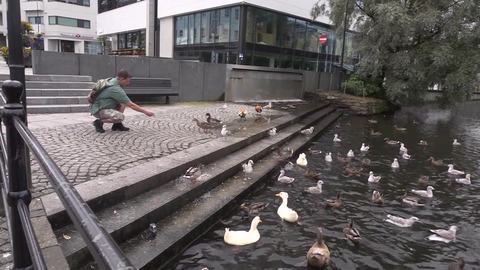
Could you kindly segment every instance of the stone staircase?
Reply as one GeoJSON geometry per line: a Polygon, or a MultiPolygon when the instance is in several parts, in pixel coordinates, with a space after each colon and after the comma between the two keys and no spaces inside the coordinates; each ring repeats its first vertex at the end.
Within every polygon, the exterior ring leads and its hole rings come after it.
{"type": "MultiPolygon", "coordinates": [[[[300,152],[304,148],[343,114],[327,103],[314,103],[306,106],[290,114],[273,120],[268,124],[252,127],[245,131],[236,132],[225,140],[220,138],[210,143],[202,144],[135,167],[77,185],[76,189],[96,215],[104,228],[120,246],[126,255],[137,269],[163,269],[183,250],[208,230],[224,216],[237,207],[256,190],[266,184],[273,174],[277,175],[280,164],[275,149],[282,148],[286,145],[295,151],[293,163],[300,152]],[[205,165],[204,173],[210,174],[210,178],[201,182],[193,183],[181,179],[181,175],[191,166],[196,166],[200,163],[205,165]],[[141,235],[148,229],[150,223],[156,223],[159,231],[154,241],[146,241],[141,235]],[[249,175],[249,179],[244,180],[241,164],[251,159],[255,162],[253,173],[249,175]],[[310,136],[306,137],[298,132],[311,126],[315,126],[315,132],[310,136]],[[279,131],[275,137],[269,137],[268,132],[274,126],[279,131]]],[[[73,226],[56,193],[40,197],[53,232],[51,237],[58,242],[71,269],[98,269],[86,245],[77,229],[73,226]]]]}
{"type": "MultiPolygon", "coordinates": [[[[88,104],[86,97],[94,85],[91,76],[57,75],[26,75],[27,110],[28,114],[41,114],[64,113],[69,113],[88,112],[88,104]]],[[[10,79],[9,75],[0,74],[0,83],[6,80],[10,79]]],[[[0,98],[0,105],[4,104],[3,98],[0,98]]]]}

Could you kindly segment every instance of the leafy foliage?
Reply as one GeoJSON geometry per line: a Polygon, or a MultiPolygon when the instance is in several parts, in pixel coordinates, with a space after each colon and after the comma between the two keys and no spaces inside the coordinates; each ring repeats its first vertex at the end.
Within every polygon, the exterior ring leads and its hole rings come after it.
{"type": "MultiPolygon", "coordinates": [[[[28,59],[31,55],[31,47],[34,42],[33,38],[28,35],[30,33],[34,30],[31,24],[27,21],[21,21],[22,40],[23,52],[23,57],[28,59]]],[[[9,48],[6,46],[2,46],[0,49],[0,53],[6,62],[8,61],[9,53],[9,48]]]]}
{"type": "Polygon", "coordinates": [[[343,83],[342,84],[342,89],[346,88],[346,92],[353,95],[360,96],[364,96],[366,97],[370,96],[379,97],[383,97],[381,87],[377,86],[375,82],[371,80],[363,78],[358,75],[354,75],[349,78],[349,80],[343,83]]]}
{"type": "Polygon", "coordinates": [[[445,99],[449,102],[459,102],[468,99],[478,85],[477,76],[480,70],[480,0],[325,0],[317,2],[312,8],[311,13],[312,19],[325,14],[336,27],[337,33],[342,33],[346,9],[348,19],[347,28],[355,30],[354,45],[356,51],[363,56],[355,72],[363,78],[374,78],[385,92],[386,98],[393,103],[403,105],[414,104],[422,100],[429,86],[436,84],[441,85],[445,99]]]}

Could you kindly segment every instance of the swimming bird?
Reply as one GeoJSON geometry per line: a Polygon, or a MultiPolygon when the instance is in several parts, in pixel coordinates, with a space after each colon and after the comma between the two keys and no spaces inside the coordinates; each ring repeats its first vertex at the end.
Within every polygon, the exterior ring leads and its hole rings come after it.
{"type": "Polygon", "coordinates": [[[225,125],[222,126],[221,134],[225,141],[227,136],[231,136],[232,134],[231,132],[227,130],[227,126],[225,125]]]}
{"type": "Polygon", "coordinates": [[[322,180],[318,180],[317,182],[317,186],[313,187],[308,187],[306,190],[306,192],[313,194],[321,194],[323,192],[322,188],[323,182],[322,180]]]}
{"type": "Polygon", "coordinates": [[[362,143],[362,145],[360,149],[360,151],[364,152],[368,151],[370,146],[365,146],[365,143],[362,143]]]}
{"type": "Polygon", "coordinates": [[[312,127],[311,127],[307,129],[301,130],[300,133],[304,135],[311,135],[313,133],[314,129],[313,125],[312,127]]]}
{"type": "Polygon", "coordinates": [[[459,146],[462,144],[458,142],[457,139],[454,139],[453,143],[451,144],[455,146],[459,146]]]}
{"type": "Polygon", "coordinates": [[[343,231],[346,237],[346,239],[350,240],[355,243],[360,243],[358,242],[362,239],[361,238],[359,231],[355,228],[354,227],[354,223],[353,219],[350,219],[349,217],[347,226],[343,229],[343,231]]]}
{"type": "Polygon", "coordinates": [[[372,194],[372,202],[377,204],[382,205],[383,203],[383,197],[380,193],[379,191],[375,190],[374,190],[372,194]]]}
{"type": "Polygon", "coordinates": [[[404,143],[400,143],[400,151],[402,152],[406,152],[409,150],[405,147],[404,143]]]}
{"type": "Polygon", "coordinates": [[[289,171],[293,170],[294,166],[294,164],[292,162],[288,161],[283,168],[283,170],[288,171],[289,171]]]}
{"type": "Polygon", "coordinates": [[[449,170],[448,168],[448,173],[458,175],[462,175],[466,173],[463,171],[457,170],[452,168],[455,166],[452,164],[448,164],[449,170]]]}
{"type": "Polygon", "coordinates": [[[244,203],[240,206],[241,210],[249,214],[257,214],[262,211],[265,210],[269,203],[260,202],[256,202],[254,203],[249,204],[251,205],[247,205],[244,203]]]}
{"type": "Polygon", "coordinates": [[[394,158],[394,160],[391,165],[392,168],[398,169],[400,166],[399,167],[398,159],[396,158],[394,158]]]}
{"type": "Polygon", "coordinates": [[[370,133],[371,136],[380,136],[383,134],[380,132],[376,132],[372,129],[370,133]]]}
{"type": "Polygon", "coordinates": [[[470,185],[471,183],[471,178],[470,180],[471,175],[470,174],[466,174],[465,178],[454,179],[456,180],[456,182],[466,185],[470,185]]]}
{"type": "Polygon", "coordinates": [[[403,127],[399,127],[396,125],[392,126],[398,131],[406,131],[407,129],[403,127]]]}
{"type": "Polygon", "coordinates": [[[350,149],[347,154],[347,157],[351,157],[349,158],[355,157],[353,150],[350,149]]]}
{"type": "Polygon", "coordinates": [[[147,240],[150,241],[156,238],[157,232],[157,227],[155,223],[150,223],[149,225],[149,229],[141,235],[147,240]]]}
{"type": "Polygon", "coordinates": [[[278,182],[287,183],[292,183],[295,179],[296,178],[289,177],[285,175],[285,171],[284,170],[280,170],[280,174],[277,179],[278,182]]]}
{"type": "Polygon", "coordinates": [[[420,176],[419,179],[419,183],[423,184],[427,184],[429,181],[429,176],[420,176]]]}
{"type": "Polygon", "coordinates": [[[341,142],[342,141],[338,136],[338,134],[334,134],[334,136],[333,141],[336,142],[341,142]]]}
{"type": "Polygon", "coordinates": [[[326,153],[325,160],[325,161],[330,162],[332,162],[333,161],[331,155],[330,151],[329,153],[326,153]]]}
{"type": "Polygon", "coordinates": [[[230,245],[241,246],[251,244],[257,242],[260,238],[261,237],[259,232],[257,228],[258,224],[262,221],[259,216],[257,216],[251,221],[251,226],[249,231],[230,231],[228,227],[227,229],[226,227],[224,237],[224,242],[230,245]]]}
{"type": "Polygon", "coordinates": [[[377,120],[369,119],[368,121],[369,123],[373,123],[374,124],[379,122],[377,120]]]}
{"type": "Polygon", "coordinates": [[[420,140],[418,144],[419,145],[426,146],[429,144],[424,140],[420,140]]]}
{"type": "Polygon", "coordinates": [[[307,162],[306,155],[304,153],[300,153],[298,158],[296,162],[298,164],[296,165],[302,166],[304,167],[308,165],[308,160],[307,162]]]}
{"type": "Polygon", "coordinates": [[[413,216],[408,219],[403,218],[391,215],[387,215],[387,219],[383,220],[385,221],[395,225],[399,227],[411,227],[416,221],[420,221],[419,220],[418,218],[413,216]]]}
{"type": "Polygon", "coordinates": [[[294,150],[288,147],[284,147],[283,149],[278,148],[276,152],[280,156],[280,160],[278,161],[285,161],[292,157],[294,150]]]}
{"type": "Polygon", "coordinates": [[[439,166],[444,165],[443,160],[439,159],[435,160],[434,157],[431,156],[427,161],[429,161],[434,165],[439,166]]]}
{"type": "Polygon", "coordinates": [[[403,151],[402,157],[403,159],[407,159],[407,160],[411,158],[411,154],[410,156],[406,150],[404,153],[403,151]]]}
{"type": "Polygon", "coordinates": [[[400,143],[400,141],[397,141],[391,140],[388,138],[384,138],[385,142],[388,144],[395,145],[400,143]]]}
{"type": "Polygon", "coordinates": [[[304,175],[305,177],[310,179],[313,180],[318,180],[320,178],[321,174],[322,173],[317,173],[312,171],[309,169],[308,168],[304,175]]]}
{"type": "Polygon", "coordinates": [[[418,198],[410,196],[407,195],[407,191],[404,192],[406,193],[402,196],[400,196],[400,197],[404,203],[408,204],[412,206],[421,207],[426,205],[421,203],[420,204],[418,198]]]}
{"type": "Polygon", "coordinates": [[[458,229],[458,227],[454,225],[447,230],[443,229],[431,230],[430,231],[434,233],[434,234],[427,237],[428,240],[435,241],[441,241],[447,243],[451,242],[451,241],[455,242],[456,240],[456,233],[458,229]]]}
{"type": "Polygon", "coordinates": [[[337,208],[342,206],[341,193],[342,192],[338,192],[336,198],[337,199],[330,199],[326,200],[326,207],[329,208],[337,208]]]}
{"type": "Polygon", "coordinates": [[[368,182],[375,183],[379,182],[381,180],[381,176],[374,176],[374,174],[371,170],[369,173],[368,182]]]}
{"type": "Polygon", "coordinates": [[[340,153],[337,153],[337,161],[342,162],[350,162],[350,158],[348,157],[342,157],[340,153]]]}
{"type": "Polygon", "coordinates": [[[316,268],[323,268],[329,265],[330,259],[330,252],[323,239],[323,233],[321,228],[317,228],[317,240],[312,246],[309,250],[307,254],[307,260],[309,265],[316,268]]]}
{"type": "Polygon", "coordinates": [[[247,180],[247,174],[249,174],[253,172],[253,164],[254,164],[253,160],[250,160],[246,163],[242,164],[242,166],[245,178],[243,179],[247,180]]]}
{"type": "Polygon", "coordinates": [[[276,133],[277,129],[275,127],[269,130],[269,136],[273,137],[274,136],[275,136],[277,132],[276,133]]]}
{"type": "Polygon", "coordinates": [[[426,190],[418,190],[412,189],[411,192],[420,196],[429,198],[433,198],[433,190],[435,190],[432,186],[428,186],[426,190]]]}
{"type": "Polygon", "coordinates": [[[314,155],[318,155],[322,153],[322,151],[320,150],[310,149],[312,148],[311,146],[308,150],[309,154],[314,155]]]}
{"type": "Polygon", "coordinates": [[[451,264],[448,269],[449,270],[472,270],[472,268],[470,266],[466,265],[464,259],[460,257],[461,258],[456,258],[456,263],[451,264]]]}
{"type": "Polygon", "coordinates": [[[275,195],[282,198],[282,203],[277,210],[277,213],[282,220],[283,221],[291,222],[292,223],[296,223],[300,225],[299,221],[299,217],[296,211],[288,207],[288,202],[289,194],[285,192],[281,192],[275,195]]]}

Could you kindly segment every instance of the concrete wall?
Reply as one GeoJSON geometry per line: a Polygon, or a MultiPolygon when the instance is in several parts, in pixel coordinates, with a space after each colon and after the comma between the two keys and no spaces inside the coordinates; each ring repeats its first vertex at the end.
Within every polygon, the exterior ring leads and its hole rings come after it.
{"type": "Polygon", "coordinates": [[[147,8],[148,1],[139,1],[139,2],[111,10],[110,11],[101,13],[97,15],[97,21],[96,30],[99,35],[109,35],[111,34],[125,32],[142,29],[146,29],[147,24],[147,20],[146,16],[147,8]]]}

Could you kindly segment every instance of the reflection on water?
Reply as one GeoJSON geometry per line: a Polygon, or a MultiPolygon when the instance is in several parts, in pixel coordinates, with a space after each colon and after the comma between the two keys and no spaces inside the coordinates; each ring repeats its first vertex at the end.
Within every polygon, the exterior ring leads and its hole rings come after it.
{"type": "Polygon", "coordinates": [[[297,178],[293,184],[280,184],[275,179],[246,202],[269,202],[270,206],[260,215],[263,221],[259,226],[261,237],[260,241],[252,245],[241,247],[229,246],[223,242],[224,227],[229,227],[235,230],[248,230],[252,217],[244,217],[240,209],[225,218],[183,253],[172,269],[247,269],[305,269],[305,255],[315,240],[316,227],[322,227],[325,240],[331,252],[331,269],[447,269],[455,257],[464,257],[468,265],[478,267],[480,256],[480,228],[477,224],[480,220],[478,211],[480,195],[478,160],[480,148],[480,103],[467,103],[459,107],[448,110],[440,110],[432,108],[406,109],[392,116],[376,116],[377,124],[369,124],[366,117],[344,116],[340,121],[340,128],[331,127],[311,148],[334,153],[333,163],[325,163],[324,154],[313,156],[307,153],[310,168],[323,172],[323,193],[319,195],[304,193],[304,189],[314,185],[315,181],[304,178],[302,169],[289,171],[288,175],[297,178]],[[349,149],[354,149],[358,161],[367,158],[371,160],[370,165],[363,165],[365,171],[371,171],[383,177],[379,184],[368,183],[366,175],[343,176],[343,164],[336,160],[337,151],[345,156],[349,149]],[[430,176],[429,184],[435,188],[433,200],[426,200],[426,207],[417,208],[403,204],[397,197],[404,194],[405,189],[425,189],[426,185],[420,184],[418,180],[421,175],[430,176]],[[302,226],[281,222],[275,211],[282,201],[274,195],[281,191],[289,192],[289,206],[296,210],[301,218],[302,226]],[[443,160],[472,175],[472,186],[463,186],[455,182],[453,177],[446,173],[447,166],[434,166],[425,161],[431,156],[443,160]],[[457,241],[449,244],[425,240],[430,229],[447,228],[452,225],[458,226],[457,241]],[[363,237],[359,248],[344,240],[343,229],[347,223],[347,218],[353,218],[363,237]],[[421,220],[410,228],[400,228],[384,221],[387,214],[405,217],[416,216],[421,220]],[[343,191],[343,207],[336,210],[325,210],[325,199],[334,198],[337,191],[343,191]],[[402,159],[398,146],[386,145],[384,137],[404,142],[412,158],[408,160],[402,159]],[[371,194],[375,188],[385,195],[385,206],[377,206],[371,202],[371,194]],[[371,146],[367,153],[361,154],[359,150],[362,142],[371,146]],[[400,163],[399,170],[392,170],[390,165],[395,157],[400,163]],[[344,141],[334,144],[332,138],[336,132],[344,141]],[[407,128],[407,132],[395,131],[393,124],[407,128]],[[382,136],[370,137],[370,129],[381,132],[382,136]],[[461,142],[461,146],[451,146],[455,137],[461,142]],[[428,146],[417,145],[420,140],[427,140],[428,146]],[[350,126],[343,125],[348,121],[352,122],[350,126]]]}

